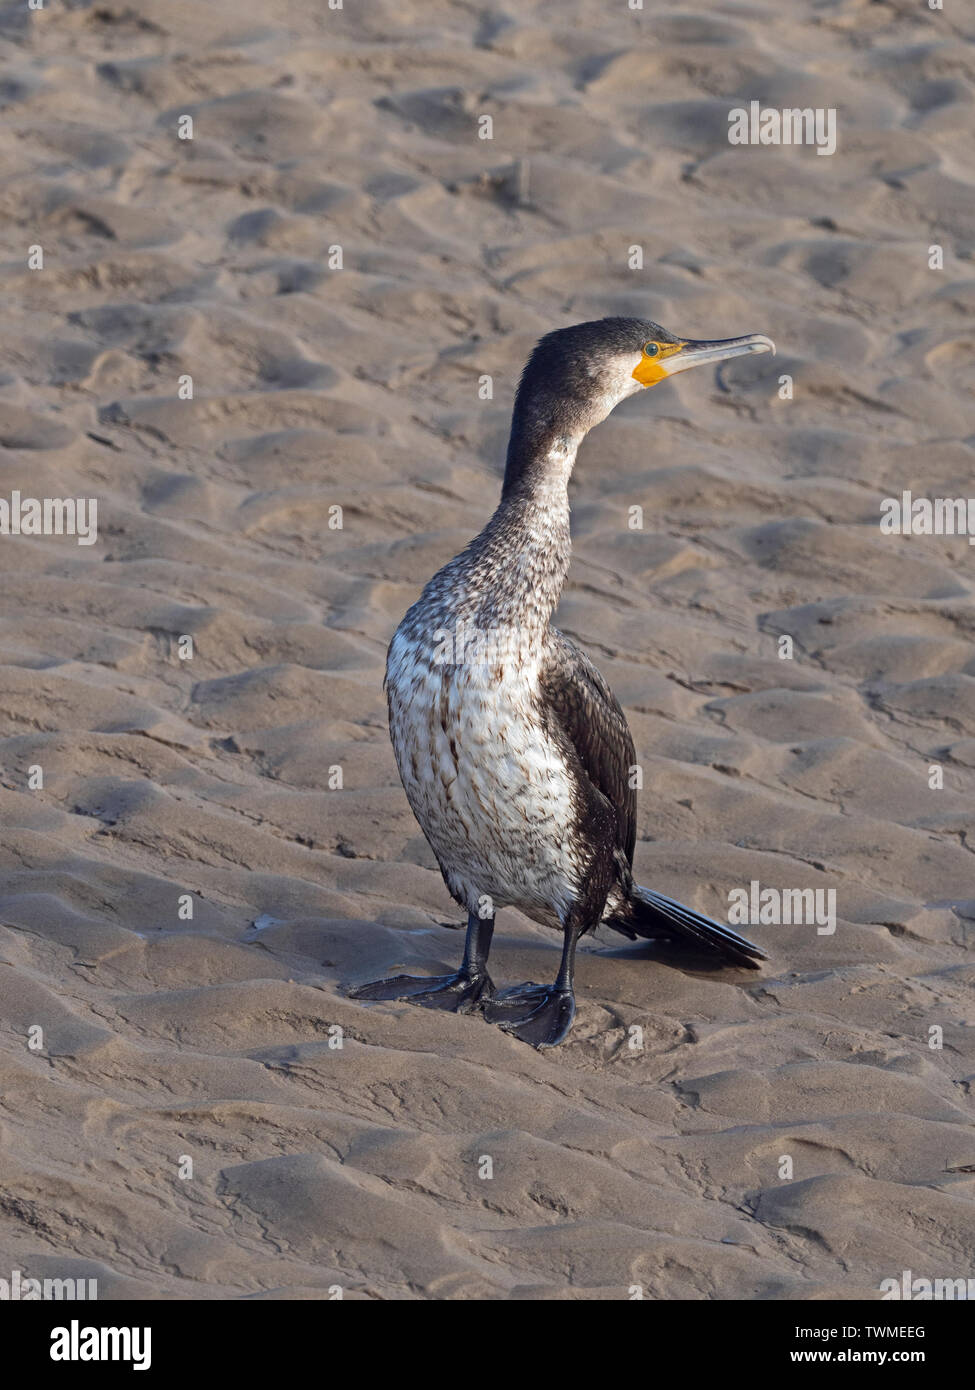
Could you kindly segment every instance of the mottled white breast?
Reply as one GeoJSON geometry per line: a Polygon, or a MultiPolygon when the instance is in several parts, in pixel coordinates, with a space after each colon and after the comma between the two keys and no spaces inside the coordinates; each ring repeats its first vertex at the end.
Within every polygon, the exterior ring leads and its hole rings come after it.
{"type": "Polygon", "coordinates": [[[543,732],[537,716],[538,661],[463,660],[456,664],[438,663],[428,637],[418,637],[404,624],[392,640],[387,666],[391,737],[403,784],[413,810],[442,867],[450,891],[469,911],[477,911],[486,894],[496,909],[514,905],[546,924],[559,924],[576,897],[582,869],[570,839],[574,816],[571,779],[560,749],[543,732]]]}

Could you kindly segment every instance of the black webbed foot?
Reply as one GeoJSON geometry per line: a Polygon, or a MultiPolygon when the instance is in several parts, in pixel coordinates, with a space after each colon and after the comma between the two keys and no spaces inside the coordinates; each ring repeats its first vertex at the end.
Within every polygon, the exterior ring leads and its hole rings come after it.
{"type": "Polygon", "coordinates": [[[483,999],[490,999],[494,993],[494,985],[486,971],[475,975],[462,971],[442,977],[417,977],[401,975],[364,984],[348,990],[348,997],[354,999],[377,1000],[405,1000],[425,1007],[461,1013],[469,1012],[483,999]]]}
{"type": "Polygon", "coordinates": [[[530,983],[526,983],[502,990],[483,1005],[483,1012],[486,1019],[536,1048],[554,1047],[563,1041],[571,1028],[575,1013],[575,1004],[573,991],[530,983]]]}

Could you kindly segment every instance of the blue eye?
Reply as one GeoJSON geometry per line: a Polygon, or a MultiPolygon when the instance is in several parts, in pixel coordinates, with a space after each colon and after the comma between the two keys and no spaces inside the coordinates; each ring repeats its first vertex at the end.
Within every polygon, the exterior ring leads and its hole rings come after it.
{"type": "Polygon", "coordinates": [[[655,343],[647,343],[644,347],[644,352],[646,356],[651,357],[658,355],[659,351],[659,346],[655,343]]]}

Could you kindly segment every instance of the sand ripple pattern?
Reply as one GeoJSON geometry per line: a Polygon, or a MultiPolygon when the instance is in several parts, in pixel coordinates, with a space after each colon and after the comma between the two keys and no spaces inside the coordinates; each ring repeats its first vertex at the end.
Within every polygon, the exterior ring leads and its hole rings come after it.
{"type": "MultiPolygon", "coordinates": [[[[99,544],[0,538],[4,614],[0,637],[0,1271],[98,1277],[102,1297],[264,1297],[473,1298],[622,1298],[633,1283],[655,1297],[774,1298],[869,1294],[888,1275],[966,1276],[975,1244],[971,942],[975,925],[975,550],[962,538],[882,538],[877,523],[884,495],[967,496],[975,473],[975,193],[971,133],[975,54],[965,6],[793,0],[701,6],[521,2],[492,10],[446,3],[142,0],[4,8],[0,494],[98,497],[99,544]],[[404,801],[387,739],[381,681],[385,642],[422,581],[476,531],[494,506],[512,393],[529,344],[554,325],[615,312],[645,313],[691,336],[769,332],[781,354],[678,380],[625,405],[584,447],[574,487],[575,560],[559,623],[587,646],[627,707],[644,773],[637,856],[640,878],[720,916],[732,886],[836,887],[840,924],[831,938],[806,927],[755,928],[773,957],[760,980],[693,970],[618,941],[593,941],[580,957],[579,1016],[568,1047],[540,1056],[477,1020],[347,1002],[339,986],[395,966],[438,970],[459,958],[458,918],[404,801]],[[728,146],[726,112],[750,101],[838,108],[838,154],[728,146]],[[44,246],[44,271],[26,269],[29,245],[44,246]],[[779,374],[795,377],[795,400],[778,400],[779,374]],[[928,270],[930,244],[945,246],[944,270],[928,270]],[[493,116],[494,140],[477,140],[479,115],[493,116]]],[[[508,913],[492,970],[502,982],[552,977],[558,939],[508,913]]]]}

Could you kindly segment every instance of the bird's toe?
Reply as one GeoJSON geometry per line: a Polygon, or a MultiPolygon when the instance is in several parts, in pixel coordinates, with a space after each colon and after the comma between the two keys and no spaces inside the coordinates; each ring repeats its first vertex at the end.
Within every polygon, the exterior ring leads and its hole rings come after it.
{"type": "Polygon", "coordinates": [[[572,991],[532,984],[526,984],[502,991],[483,1008],[485,1019],[497,1024],[502,1030],[539,1049],[556,1046],[564,1040],[570,1029],[575,1015],[575,1001],[572,991]]]}
{"type": "Polygon", "coordinates": [[[472,974],[459,972],[443,977],[415,977],[402,975],[372,982],[350,989],[348,993],[350,999],[408,1001],[425,1007],[456,1012],[468,1012],[483,998],[489,998],[495,988],[487,973],[472,974]]]}

